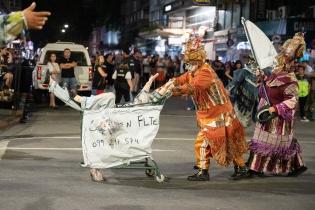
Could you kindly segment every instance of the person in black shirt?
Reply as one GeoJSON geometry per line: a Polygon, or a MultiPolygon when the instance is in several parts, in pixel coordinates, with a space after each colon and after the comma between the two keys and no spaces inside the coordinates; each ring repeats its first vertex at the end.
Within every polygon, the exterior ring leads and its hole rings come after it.
{"type": "Polygon", "coordinates": [[[116,97],[115,104],[119,103],[123,95],[125,102],[129,102],[130,100],[130,90],[132,90],[132,74],[130,70],[130,60],[128,54],[129,54],[127,49],[125,49],[123,53],[123,57],[122,61],[118,65],[112,77],[115,80],[114,85],[116,93],[116,97]]]}
{"type": "Polygon", "coordinates": [[[134,65],[134,76],[132,80],[133,82],[133,89],[131,91],[133,96],[135,97],[137,95],[139,84],[141,73],[141,63],[140,59],[141,55],[140,50],[139,52],[136,48],[134,51],[134,55],[132,57],[134,65]]]}
{"type": "Polygon", "coordinates": [[[59,63],[61,71],[61,79],[64,86],[68,88],[68,90],[71,90],[71,93],[76,94],[77,90],[77,83],[74,72],[74,68],[78,65],[77,64],[71,57],[71,53],[70,49],[66,48],[65,50],[64,48],[64,57],[61,58],[59,63]]]}
{"type": "Polygon", "coordinates": [[[227,80],[226,76],[225,75],[224,65],[220,60],[217,59],[212,63],[212,67],[216,73],[218,77],[222,82],[224,85],[225,86],[226,86],[228,81],[227,80]]]}
{"type": "Polygon", "coordinates": [[[106,68],[104,65],[104,62],[105,60],[103,55],[98,55],[96,58],[95,66],[94,71],[92,86],[92,93],[93,95],[97,95],[103,93],[107,83],[107,78],[108,76],[106,68]]]}
{"type": "Polygon", "coordinates": [[[105,60],[104,67],[105,65],[107,75],[106,80],[107,80],[106,91],[108,91],[112,92],[113,90],[114,80],[112,79],[112,75],[113,75],[115,71],[114,58],[113,54],[108,54],[105,56],[105,60]]]}

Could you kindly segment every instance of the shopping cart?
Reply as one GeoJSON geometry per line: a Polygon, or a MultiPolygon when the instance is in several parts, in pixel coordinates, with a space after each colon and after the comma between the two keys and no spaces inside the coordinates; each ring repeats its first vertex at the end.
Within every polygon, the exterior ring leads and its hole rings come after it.
{"type": "Polygon", "coordinates": [[[164,102],[162,101],[158,103],[132,104],[121,104],[111,108],[107,108],[95,111],[86,110],[82,112],[82,144],[84,160],[84,167],[98,168],[131,169],[143,169],[145,173],[148,177],[154,177],[158,183],[164,182],[166,178],[160,171],[157,162],[153,159],[151,146],[159,128],[159,118],[164,102]]]}
{"type": "Polygon", "coordinates": [[[165,181],[165,176],[161,173],[157,163],[153,159],[151,146],[155,138],[159,128],[160,117],[160,113],[167,98],[162,98],[158,100],[149,100],[151,103],[139,103],[139,99],[137,103],[130,103],[114,105],[114,95],[110,93],[89,98],[85,98],[84,102],[81,101],[81,107],[72,100],[70,98],[68,91],[64,88],[60,87],[57,83],[53,82],[50,86],[50,90],[57,97],[74,109],[81,112],[81,137],[84,162],[81,166],[85,167],[103,169],[107,168],[132,169],[144,169],[146,175],[150,177],[155,177],[155,180],[160,183],[165,181]],[[91,106],[86,107],[90,98],[91,106]]]}

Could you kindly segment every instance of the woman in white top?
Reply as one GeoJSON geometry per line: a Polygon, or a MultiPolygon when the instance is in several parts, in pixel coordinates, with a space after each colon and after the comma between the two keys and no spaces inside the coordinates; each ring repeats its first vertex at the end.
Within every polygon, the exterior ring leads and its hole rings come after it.
{"type": "MultiPolygon", "coordinates": [[[[52,79],[58,83],[60,82],[60,73],[61,73],[59,65],[56,61],[56,55],[55,53],[51,53],[50,56],[49,60],[47,64],[48,69],[52,79]]],[[[57,108],[55,102],[55,97],[53,93],[51,91],[50,96],[50,105],[48,105],[54,109],[57,108]]]]}

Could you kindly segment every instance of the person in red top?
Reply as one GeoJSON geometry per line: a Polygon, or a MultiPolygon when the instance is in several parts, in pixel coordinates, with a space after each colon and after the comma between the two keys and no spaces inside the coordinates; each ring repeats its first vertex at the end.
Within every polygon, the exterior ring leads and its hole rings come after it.
{"type": "Polygon", "coordinates": [[[224,88],[223,84],[218,77],[213,69],[209,65],[205,63],[206,57],[206,53],[204,47],[201,43],[201,39],[197,37],[191,37],[186,45],[186,50],[184,56],[184,60],[188,71],[184,74],[166,83],[173,96],[182,95],[191,95],[196,107],[196,111],[197,123],[200,129],[195,141],[195,165],[196,173],[188,177],[188,181],[204,181],[209,180],[209,176],[210,156],[220,165],[227,166],[233,162],[235,169],[233,176],[235,179],[247,177],[247,170],[243,156],[247,149],[243,127],[237,118],[227,92],[224,88]],[[173,83],[171,86],[169,83],[173,83]]]}

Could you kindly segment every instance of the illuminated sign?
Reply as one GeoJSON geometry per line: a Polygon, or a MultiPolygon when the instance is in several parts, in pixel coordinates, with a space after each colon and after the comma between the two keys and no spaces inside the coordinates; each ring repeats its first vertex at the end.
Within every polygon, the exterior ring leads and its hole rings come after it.
{"type": "Polygon", "coordinates": [[[168,40],[168,44],[171,45],[180,45],[184,42],[183,41],[182,37],[169,37],[168,40]]]}
{"type": "Polygon", "coordinates": [[[211,0],[193,0],[193,4],[201,6],[210,6],[211,4],[211,0]]]}
{"type": "Polygon", "coordinates": [[[184,1],[175,1],[169,4],[166,4],[164,7],[164,12],[166,13],[182,8],[183,4],[184,6],[184,1]]]}
{"type": "Polygon", "coordinates": [[[171,11],[172,9],[172,5],[170,4],[171,5],[166,5],[164,9],[165,12],[171,11]]]}

